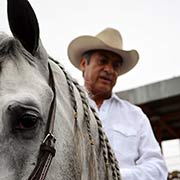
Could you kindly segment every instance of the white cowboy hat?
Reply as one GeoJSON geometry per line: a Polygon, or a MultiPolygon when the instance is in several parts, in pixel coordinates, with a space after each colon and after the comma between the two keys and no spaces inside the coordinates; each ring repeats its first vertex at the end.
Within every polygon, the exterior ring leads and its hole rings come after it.
{"type": "Polygon", "coordinates": [[[123,58],[123,63],[119,75],[121,75],[127,72],[133,68],[137,63],[139,58],[138,52],[136,50],[132,50],[128,51],[123,50],[123,45],[122,38],[120,32],[112,28],[106,28],[106,29],[102,31],[98,34],[95,36],[89,36],[87,35],[78,37],[71,41],[71,42],[68,47],[68,56],[71,62],[76,68],[80,69],[80,60],[82,56],[82,54],[88,51],[93,50],[106,50],[111,51],[119,55],[123,58]]]}

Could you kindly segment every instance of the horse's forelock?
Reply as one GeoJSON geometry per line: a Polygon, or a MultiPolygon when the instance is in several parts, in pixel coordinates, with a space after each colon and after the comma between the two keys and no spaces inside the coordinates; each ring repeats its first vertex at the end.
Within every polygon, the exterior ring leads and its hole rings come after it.
{"type": "Polygon", "coordinates": [[[0,58],[6,57],[9,56],[16,56],[18,51],[19,51],[20,47],[20,43],[14,38],[7,35],[8,34],[1,33],[0,36],[0,58]]]}
{"type": "Polygon", "coordinates": [[[15,60],[15,59],[19,59],[17,58],[19,54],[22,54],[25,58],[26,59],[30,62],[34,61],[34,57],[32,57],[32,55],[24,49],[25,48],[21,45],[20,41],[13,37],[9,36],[8,35],[4,33],[0,33],[0,64],[4,59],[8,58],[11,59],[11,58],[15,60]],[[13,57],[15,58],[12,58],[13,57]]]}
{"type": "Polygon", "coordinates": [[[47,67],[47,63],[49,55],[48,54],[43,46],[41,42],[41,40],[39,40],[39,45],[36,52],[34,56],[33,56],[24,48],[19,40],[6,34],[7,33],[0,32],[0,63],[2,62],[4,58],[9,57],[17,57],[12,59],[17,59],[19,53],[23,55],[24,55],[25,59],[26,59],[30,62],[34,61],[34,59],[37,59],[42,63],[47,67]],[[43,60],[44,61],[41,61],[39,60],[43,60]]]}

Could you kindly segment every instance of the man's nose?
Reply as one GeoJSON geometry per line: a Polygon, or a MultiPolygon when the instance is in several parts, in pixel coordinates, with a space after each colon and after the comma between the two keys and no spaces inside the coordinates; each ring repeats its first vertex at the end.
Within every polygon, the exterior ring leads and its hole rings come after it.
{"type": "Polygon", "coordinates": [[[104,71],[108,72],[109,73],[113,73],[114,71],[114,69],[111,63],[109,63],[104,66],[104,71]]]}

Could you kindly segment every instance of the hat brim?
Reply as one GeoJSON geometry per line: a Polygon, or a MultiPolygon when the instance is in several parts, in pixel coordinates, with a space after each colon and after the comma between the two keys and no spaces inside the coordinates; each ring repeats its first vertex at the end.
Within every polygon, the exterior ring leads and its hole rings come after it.
{"type": "Polygon", "coordinates": [[[82,56],[83,53],[92,50],[97,50],[95,49],[102,50],[100,49],[105,50],[111,51],[119,55],[123,58],[123,63],[119,75],[121,75],[127,72],[133,68],[137,63],[139,58],[138,52],[135,50],[126,51],[124,50],[115,48],[106,44],[101,40],[93,36],[81,36],[71,41],[71,42],[68,47],[68,56],[71,62],[74,66],[80,70],[80,60],[82,56]]]}

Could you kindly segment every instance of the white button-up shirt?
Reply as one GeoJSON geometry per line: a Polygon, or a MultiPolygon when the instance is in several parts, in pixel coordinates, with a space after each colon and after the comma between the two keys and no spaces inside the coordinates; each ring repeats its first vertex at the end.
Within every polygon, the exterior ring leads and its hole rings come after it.
{"type": "Polygon", "coordinates": [[[153,133],[149,120],[139,107],[133,105],[126,101],[119,99],[114,93],[111,98],[104,101],[99,110],[94,101],[90,99],[90,103],[97,112],[102,122],[103,127],[105,132],[114,151],[117,159],[119,163],[122,180],[167,180],[167,170],[159,145],[156,140],[153,133]]]}

